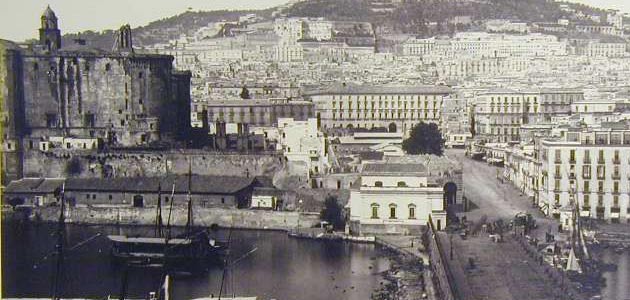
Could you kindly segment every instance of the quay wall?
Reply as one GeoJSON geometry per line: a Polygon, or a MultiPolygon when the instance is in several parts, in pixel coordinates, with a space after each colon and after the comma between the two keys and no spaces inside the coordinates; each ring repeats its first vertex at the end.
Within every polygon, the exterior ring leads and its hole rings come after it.
{"type": "MultiPolygon", "coordinates": [[[[320,224],[319,214],[315,213],[283,212],[263,210],[208,208],[195,208],[193,215],[193,225],[207,227],[214,224],[224,227],[251,229],[287,230],[297,227],[312,227],[320,224]]],[[[110,207],[86,207],[77,207],[67,208],[65,215],[67,223],[82,224],[115,225],[155,225],[156,208],[110,207]]],[[[23,210],[31,220],[39,220],[47,222],[57,222],[59,217],[59,207],[37,207],[29,210],[23,210]]],[[[187,219],[187,207],[173,207],[170,223],[174,226],[185,226],[187,219]]],[[[163,224],[167,223],[169,212],[167,208],[162,210],[163,224]]]]}
{"type": "Polygon", "coordinates": [[[101,153],[94,151],[54,151],[49,152],[35,151],[29,151],[24,158],[24,176],[29,177],[65,177],[71,175],[75,177],[94,178],[128,177],[143,176],[162,176],[166,174],[187,174],[189,170],[189,160],[193,174],[201,175],[250,176],[272,176],[283,168],[285,163],[281,155],[275,154],[229,154],[198,151],[184,152],[171,151],[151,152],[118,151],[101,153]]]}
{"type": "Polygon", "coordinates": [[[431,267],[433,278],[432,278],[441,299],[446,300],[461,300],[464,298],[457,293],[454,284],[454,280],[448,265],[446,255],[443,247],[437,234],[443,234],[435,229],[431,219],[429,219],[428,225],[428,229],[425,234],[425,246],[427,250],[431,267]]]}

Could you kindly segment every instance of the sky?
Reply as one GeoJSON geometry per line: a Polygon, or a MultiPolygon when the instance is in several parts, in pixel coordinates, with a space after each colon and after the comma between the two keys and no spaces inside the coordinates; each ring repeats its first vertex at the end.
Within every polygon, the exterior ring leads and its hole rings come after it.
{"type": "MultiPolygon", "coordinates": [[[[268,8],[288,2],[288,0],[0,0],[0,38],[16,41],[23,41],[30,38],[37,38],[40,19],[39,18],[46,5],[50,5],[57,15],[62,33],[78,32],[88,30],[100,31],[106,29],[117,29],[123,24],[129,23],[132,27],[143,26],[154,20],[172,16],[183,12],[190,8],[194,10],[241,9],[251,8],[256,9],[268,8]]],[[[615,8],[630,14],[630,0],[570,0],[603,8],[615,8]]]]}

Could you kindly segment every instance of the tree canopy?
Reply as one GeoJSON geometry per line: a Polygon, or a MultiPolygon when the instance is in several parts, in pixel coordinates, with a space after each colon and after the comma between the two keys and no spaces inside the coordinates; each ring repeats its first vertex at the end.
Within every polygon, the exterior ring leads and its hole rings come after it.
{"type": "Polygon", "coordinates": [[[320,218],[324,221],[328,222],[332,225],[334,229],[343,229],[345,226],[345,220],[343,212],[343,207],[338,201],[338,199],[334,196],[328,196],[325,200],[324,207],[320,214],[320,218]]]}
{"type": "Polygon", "coordinates": [[[251,99],[251,97],[248,89],[246,88],[248,87],[243,87],[240,94],[241,99],[251,99]]]}
{"type": "Polygon", "coordinates": [[[443,154],[444,142],[441,133],[436,124],[420,122],[412,128],[409,138],[403,141],[402,147],[408,154],[434,154],[440,156],[443,154]]]}

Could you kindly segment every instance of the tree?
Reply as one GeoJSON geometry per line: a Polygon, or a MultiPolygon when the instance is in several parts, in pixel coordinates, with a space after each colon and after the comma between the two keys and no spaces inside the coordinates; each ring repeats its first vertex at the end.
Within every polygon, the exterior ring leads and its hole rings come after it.
{"type": "Polygon", "coordinates": [[[408,154],[434,154],[440,156],[443,154],[444,142],[441,133],[436,124],[432,123],[427,124],[423,122],[421,122],[412,128],[409,138],[403,141],[402,147],[408,154]]]}
{"type": "Polygon", "coordinates": [[[77,176],[81,174],[83,170],[83,166],[79,158],[78,157],[74,157],[67,163],[66,168],[66,172],[68,176],[77,176]]]}
{"type": "Polygon", "coordinates": [[[251,97],[248,89],[246,88],[248,87],[243,87],[241,92],[240,95],[241,99],[251,99],[251,97]]]}
{"type": "Polygon", "coordinates": [[[335,229],[343,229],[345,226],[345,221],[343,212],[343,208],[338,201],[337,197],[333,196],[328,196],[325,200],[324,207],[320,214],[321,220],[329,222],[333,227],[335,229]]]}

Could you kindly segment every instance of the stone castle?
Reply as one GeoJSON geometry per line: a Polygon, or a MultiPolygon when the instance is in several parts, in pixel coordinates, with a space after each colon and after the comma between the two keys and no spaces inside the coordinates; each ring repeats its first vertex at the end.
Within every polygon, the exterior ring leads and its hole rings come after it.
{"type": "Polygon", "coordinates": [[[0,80],[3,145],[2,170],[3,183],[23,176],[23,160],[31,152],[92,150],[106,148],[146,147],[153,145],[176,145],[186,140],[190,130],[190,72],[175,71],[172,66],[173,57],[169,55],[145,54],[134,51],[130,25],[120,27],[111,52],[91,47],[82,40],[75,40],[74,45],[63,45],[56,15],[48,6],[42,15],[38,42],[28,45],[21,45],[0,39],[0,80]]]}

